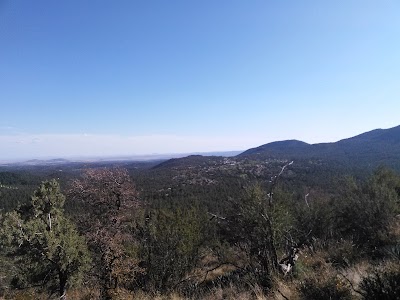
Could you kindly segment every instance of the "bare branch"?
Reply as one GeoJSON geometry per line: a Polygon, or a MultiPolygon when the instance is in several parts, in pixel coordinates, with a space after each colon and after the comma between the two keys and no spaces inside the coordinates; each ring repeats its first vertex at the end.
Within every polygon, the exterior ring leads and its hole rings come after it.
{"type": "Polygon", "coordinates": [[[310,207],[308,201],[308,199],[309,193],[307,193],[304,198],[306,204],[309,209],[310,207]]]}
{"type": "Polygon", "coordinates": [[[209,215],[211,215],[211,218],[208,220],[210,221],[214,219],[215,218],[223,220],[226,220],[226,217],[222,217],[212,213],[208,212],[209,215]]]}

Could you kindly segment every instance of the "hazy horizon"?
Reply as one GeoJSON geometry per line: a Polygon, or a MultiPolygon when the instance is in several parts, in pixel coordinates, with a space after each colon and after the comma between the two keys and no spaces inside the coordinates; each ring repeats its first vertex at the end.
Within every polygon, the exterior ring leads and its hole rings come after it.
{"type": "Polygon", "coordinates": [[[38,161],[43,161],[62,160],[74,162],[90,162],[113,161],[152,161],[186,157],[190,155],[217,156],[222,156],[229,157],[234,156],[241,153],[246,150],[233,150],[231,151],[222,151],[200,152],[165,153],[134,154],[110,155],[79,155],[57,156],[34,156],[18,157],[6,159],[0,159],[0,164],[5,164],[24,163],[38,161]]]}
{"type": "MultiPolygon", "coordinates": [[[[153,160],[160,159],[179,158],[188,155],[193,155],[197,154],[204,155],[218,155],[223,154],[227,156],[238,154],[247,150],[253,148],[266,144],[284,140],[276,140],[265,143],[258,143],[260,144],[250,146],[244,149],[209,150],[199,150],[176,152],[168,152],[136,153],[129,152],[130,147],[122,146],[118,144],[114,144],[115,149],[126,149],[127,152],[123,153],[118,153],[117,150],[106,153],[103,148],[98,154],[93,154],[92,150],[86,153],[81,149],[85,149],[85,145],[82,146],[82,141],[80,141],[81,148],[75,150],[75,153],[68,148],[66,154],[56,155],[40,155],[33,156],[28,154],[20,156],[9,156],[11,157],[4,156],[0,159],[0,163],[7,163],[20,162],[37,159],[40,160],[63,159],[78,161],[85,161],[110,160],[114,159],[119,160],[153,160]]],[[[338,141],[356,136],[366,132],[361,132],[353,136],[345,137],[341,139],[332,141],[323,141],[307,144],[333,143],[338,141]]],[[[390,129],[388,128],[375,128],[367,131],[367,132],[378,129],[390,129]]],[[[50,145],[58,144],[51,141],[46,142],[50,145]]],[[[93,140],[86,142],[93,146],[93,140]]],[[[164,137],[171,141],[172,137],[164,137]]],[[[299,140],[297,139],[283,139],[286,140],[299,140]]],[[[84,135],[85,138],[88,138],[88,135],[84,135]]],[[[74,136],[69,136],[69,138],[74,138],[74,136]]],[[[0,143],[2,138],[5,138],[0,136],[0,143]]],[[[60,138],[60,136],[56,136],[55,138],[60,138]]],[[[61,142],[60,146],[64,146],[61,142]]],[[[94,138],[98,138],[95,135],[94,138]]],[[[92,149],[89,146],[88,149],[92,149]]],[[[16,143],[20,144],[21,142],[16,143]]]]}
{"type": "Polygon", "coordinates": [[[295,139],[310,143],[333,142],[379,128],[389,128],[399,125],[400,97],[400,39],[400,2],[351,0],[346,2],[296,1],[278,2],[233,0],[190,2],[176,0],[147,2],[125,0],[111,3],[103,0],[54,2],[49,0],[29,1],[0,1],[0,161],[46,157],[98,157],[176,153],[241,151],[274,141],[295,139]]]}

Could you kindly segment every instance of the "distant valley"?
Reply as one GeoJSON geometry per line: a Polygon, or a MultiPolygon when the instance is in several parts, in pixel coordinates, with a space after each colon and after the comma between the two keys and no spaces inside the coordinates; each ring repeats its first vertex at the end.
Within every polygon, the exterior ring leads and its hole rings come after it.
{"type": "Polygon", "coordinates": [[[62,158],[42,159],[33,159],[25,161],[13,162],[3,162],[0,166],[49,166],[64,165],[74,163],[84,164],[111,163],[124,165],[130,162],[142,162],[171,161],[163,164],[162,166],[185,164],[189,161],[194,164],[198,163],[200,164],[205,163],[211,157],[230,157],[235,161],[240,161],[244,159],[257,161],[261,161],[270,159],[303,160],[318,161],[348,168],[363,168],[372,169],[382,165],[386,165],[400,171],[400,126],[387,129],[377,129],[352,137],[331,143],[326,143],[310,144],[296,140],[288,140],[272,142],[243,151],[226,151],[222,152],[161,154],[103,157],[62,158]]]}
{"type": "Polygon", "coordinates": [[[32,182],[29,192],[44,178],[58,178],[65,182],[76,176],[83,170],[89,168],[118,167],[126,168],[135,180],[144,197],[157,197],[166,194],[172,195],[166,192],[170,189],[184,197],[190,189],[190,194],[199,195],[202,199],[204,191],[210,191],[207,201],[218,201],[219,195],[224,194],[234,196],[240,188],[256,181],[267,183],[272,175],[276,173],[282,166],[290,161],[294,161],[287,172],[282,175],[282,182],[294,188],[321,188],[325,190],[332,189],[332,181],[347,175],[362,179],[367,177],[380,166],[385,166],[400,172],[400,126],[388,129],[378,129],[333,143],[309,144],[295,140],[278,141],[259,146],[242,152],[227,152],[192,154],[160,155],[155,155],[136,157],[116,157],[112,158],[71,160],[63,159],[37,160],[1,165],[0,170],[3,174],[0,183],[7,184],[16,183],[23,186],[32,182]]]}

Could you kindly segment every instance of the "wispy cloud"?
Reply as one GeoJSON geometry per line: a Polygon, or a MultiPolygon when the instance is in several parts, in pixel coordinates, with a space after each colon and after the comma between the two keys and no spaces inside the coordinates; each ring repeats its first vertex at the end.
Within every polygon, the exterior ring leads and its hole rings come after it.
{"type": "Polygon", "coordinates": [[[0,135],[22,135],[26,133],[26,130],[14,126],[6,125],[0,125],[0,135]]]}

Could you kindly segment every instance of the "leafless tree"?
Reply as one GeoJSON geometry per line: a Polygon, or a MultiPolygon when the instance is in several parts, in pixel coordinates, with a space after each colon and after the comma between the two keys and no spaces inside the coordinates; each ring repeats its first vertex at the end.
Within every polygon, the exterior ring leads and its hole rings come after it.
{"type": "Polygon", "coordinates": [[[68,196],[75,201],[80,201],[87,211],[82,216],[80,222],[81,227],[87,238],[91,249],[97,255],[97,262],[95,268],[96,274],[100,280],[102,287],[102,295],[105,299],[110,298],[109,293],[111,289],[117,288],[119,283],[124,280],[131,280],[135,270],[139,270],[136,260],[128,255],[125,250],[124,245],[132,241],[132,236],[126,229],[130,222],[135,210],[139,206],[138,198],[138,194],[134,184],[126,169],[118,168],[103,168],[101,169],[88,169],[84,171],[81,177],[72,181],[68,190],[68,196]]]}

